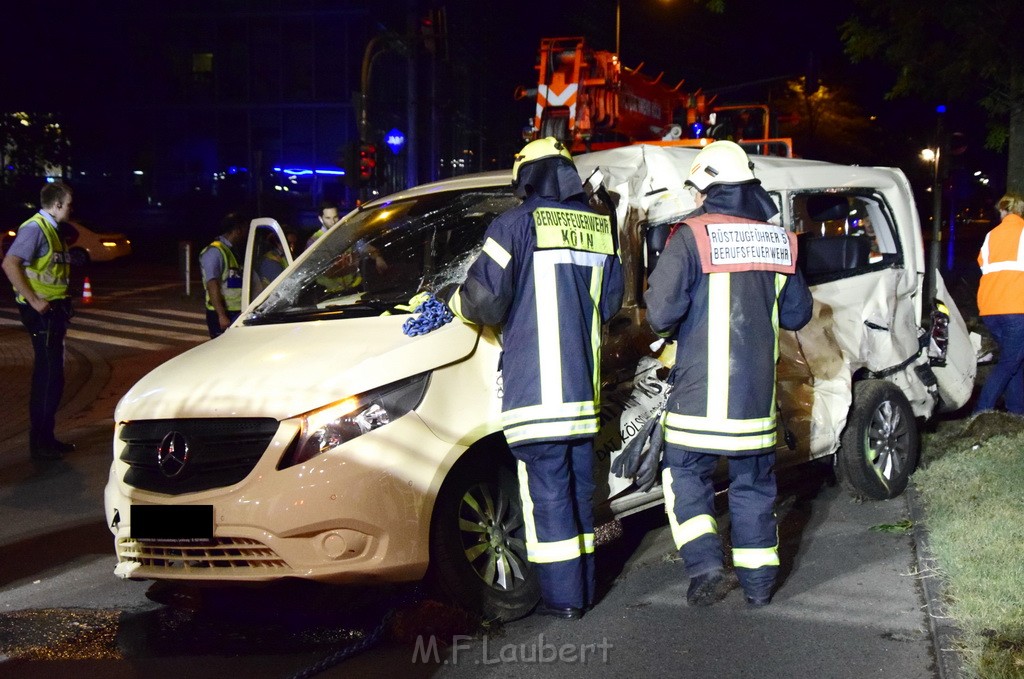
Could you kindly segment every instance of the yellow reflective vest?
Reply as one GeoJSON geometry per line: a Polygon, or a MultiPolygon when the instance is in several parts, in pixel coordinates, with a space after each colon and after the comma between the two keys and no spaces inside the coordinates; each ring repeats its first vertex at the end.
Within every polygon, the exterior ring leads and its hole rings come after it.
{"type": "MultiPolygon", "coordinates": [[[[222,241],[218,240],[213,242],[199,254],[201,258],[209,247],[216,248],[223,258],[224,264],[220,279],[221,290],[227,311],[240,311],[242,294],[242,270],[232,249],[222,241]]],[[[208,291],[206,289],[206,309],[215,310],[208,291]]]]}
{"type": "MultiPolygon", "coordinates": [[[[67,297],[70,273],[70,258],[66,247],[56,227],[49,222],[42,214],[38,213],[19,226],[19,230],[31,224],[37,225],[43,233],[48,245],[47,253],[27,263],[24,270],[30,286],[39,297],[48,301],[63,299],[67,297]]],[[[24,303],[28,302],[22,295],[16,294],[17,303],[24,303]]]]}

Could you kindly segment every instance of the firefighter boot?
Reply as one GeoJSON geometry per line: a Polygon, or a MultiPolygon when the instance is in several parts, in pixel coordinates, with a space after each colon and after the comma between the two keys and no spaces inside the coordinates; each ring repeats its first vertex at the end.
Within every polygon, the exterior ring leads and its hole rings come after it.
{"type": "Polygon", "coordinates": [[[771,602],[778,570],[778,566],[767,566],[755,569],[747,569],[741,568],[737,569],[740,583],[744,589],[746,602],[751,607],[765,607],[771,602]]]}
{"type": "Polygon", "coordinates": [[[726,572],[722,569],[716,569],[691,578],[686,597],[689,606],[700,606],[704,607],[712,605],[720,601],[736,586],[737,582],[734,575],[726,572]]]}

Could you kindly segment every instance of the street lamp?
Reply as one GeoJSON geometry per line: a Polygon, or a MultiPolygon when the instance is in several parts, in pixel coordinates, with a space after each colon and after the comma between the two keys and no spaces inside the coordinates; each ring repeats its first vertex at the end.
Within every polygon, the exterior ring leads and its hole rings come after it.
{"type": "Polygon", "coordinates": [[[932,239],[929,252],[929,269],[926,273],[926,280],[930,281],[929,290],[929,302],[933,304],[937,296],[941,240],[941,213],[942,201],[941,178],[941,163],[944,157],[941,150],[943,143],[943,115],[947,109],[944,105],[940,105],[935,108],[936,119],[935,148],[926,149],[921,152],[921,157],[933,163],[932,189],[932,239]]]}

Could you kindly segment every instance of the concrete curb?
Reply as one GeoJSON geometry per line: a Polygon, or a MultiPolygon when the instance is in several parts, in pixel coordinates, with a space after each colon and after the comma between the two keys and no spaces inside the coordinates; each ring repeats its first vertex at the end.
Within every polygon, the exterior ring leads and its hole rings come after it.
{"type": "Polygon", "coordinates": [[[937,672],[940,679],[962,679],[961,659],[956,647],[961,632],[948,615],[943,597],[944,583],[938,569],[938,565],[930,549],[923,503],[915,488],[911,485],[907,488],[906,494],[912,525],[912,535],[919,579],[923,590],[926,602],[926,611],[933,644],[937,672]]]}

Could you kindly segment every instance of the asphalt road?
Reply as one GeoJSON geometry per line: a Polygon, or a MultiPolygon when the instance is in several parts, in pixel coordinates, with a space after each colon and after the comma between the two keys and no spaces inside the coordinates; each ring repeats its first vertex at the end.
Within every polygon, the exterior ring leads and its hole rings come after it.
{"type": "Polygon", "coordinates": [[[102,489],[108,473],[113,405],[136,379],[163,360],[203,340],[199,298],[185,296],[176,271],[126,263],[91,274],[94,302],[76,318],[76,327],[117,341],[69,338],[69,394],[59,420],[59,431],[81,448],[61,462],[39,466],[28,461],[23,410],[31,357],[27,337],[10,322],[11,302],[0,303],[0,359],[5,373],[5,417],[0,427],[0,678],[61,677],[253,677],[433,676],[446,677],[621,676],[736,677],[946,677],[950,665],[933,630],[928,582],[914,534],[871,530],[909,520],[913,509],[906,496],[885,502],[856,502],[818,470],[804,467],[784,476],[779,508],[782,580],[775,602],[765,609],[748,609],[738,591],[711,609],[689,609],[684,602],[686,582],[662,513],[655,510],[624,519],[620,536],[597,550],[605,596],[580,622],[531,617],[501,626],[481,626],[428,597],[415,586],[351,590],[296,583],[260,588],[197,591],[115,579],[112,541],[102,515],[102,489]],[[376,643],[366,644],[387,611],[393,611],[376,643]],[[369,647],[343,661],[339,655],[362,644],[369,647]],[[121,330],[96,323],[123,323],[121,330]]]}

